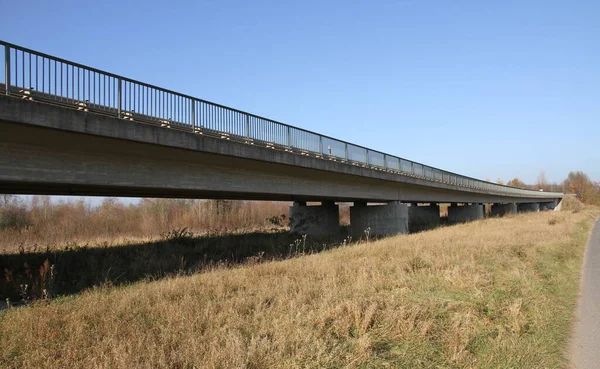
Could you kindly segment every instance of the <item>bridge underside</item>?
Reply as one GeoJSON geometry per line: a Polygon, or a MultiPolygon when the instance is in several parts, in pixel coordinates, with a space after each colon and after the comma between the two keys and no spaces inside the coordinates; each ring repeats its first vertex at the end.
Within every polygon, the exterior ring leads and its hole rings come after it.
{"type": "Polygon", "coordinates": [[[480,203],[532,203],[554,199],[532,191],[531,197],[515,196],[439,182],[364,166],[354,165],[288,152],[221,138],[147,124],[41,103],[0,96],[0,192],[18,194],[80,195],[149,197],[208,198],[264,200],[307,201],[427,202],[480,203]]]}
{"type": "Polygon", "coordinates": [[[0,121],[0,193],[25,194],[198,198],[303,201],[366,201],[375,202],[396,201],[419,202],[532,202],[538,199],[513,198],[420,186],[413,184],[390,181],[254,160],[142,143],[0,121]]]}
{"type": "Polygon", "coordinates": [[[18,194],[79,195],[149,197],[210,198],[261,200],[311,201],[427,202],[516,203],[540,201],[540,194],[534,193],[531,198],[510,196],[468,188],[332,161],[181,131],[39,103],[0,96],[0,192],[18,194]]]}
{"type": "Polygon", "coordinates": [[[528,191],[526,195],[514,195],[458,185],[366,165],[357,165],[211,136],[146,124],[35,102],[0,96],[0,193],[94,196],[266,200],[295,201],[290,210],[292,231],[321,235],[339,232],[339,211],[334,202],[355,202],[350,211],[352,232],[359,235],[366,231],[380,236],[428,229],[440,223],[438,203],[453,203],[448,210],[448,222],[460,222],[481,219],[484,215],[482,203],[494,203],[497,213],[531,211],[552,209],[561,195],[528,191]],[[307,206],[306,201],[322,201],[321,206],[307,206]],[[387,204],[369,206],[367,202],[387,204]],[[430,203],[425,208],[417,203],[430,203]]]}

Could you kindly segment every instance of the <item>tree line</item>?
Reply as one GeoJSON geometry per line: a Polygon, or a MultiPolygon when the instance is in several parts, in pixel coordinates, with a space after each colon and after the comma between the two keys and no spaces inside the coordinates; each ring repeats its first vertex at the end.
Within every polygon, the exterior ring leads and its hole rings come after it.
{"type": "Polygon", "coordinates": [[[27,202],[20,197],[9,195],[0,195],[0,248],[6,244],[23,243],[29,245],[37,243],[41,245],[77,242],[86,242],[90,240],[109,240],[121,237],[141,237],[154,236],[177,229],[186,228],[195,232],[233,232],[241,230],[249,231],[274,227],[269,218],[287,213],[288,204],[279,202],[256,201],[202,200],[180,199],[142,199],[138,202],[127,204],[115,198],[105,198],[100,204],[94,205],[87,199],[81,198],[74,201],[51,201],[50,196],[34,196],[27,202]]]}
{"type": "Polygon", "coordinates": [[[578,199],[587,204],[594,205],[600,205],[600,182],[596,182],[590,179],[588,175],[582,171],[574,171],[569,173],[566,179],[560,183],[550,182],[548,181],[544,171],[541,171],[535,184],[525,184],[523,181],[516,177],[505,183],[499,179],[497,183],[525,189],[540,190],[551,192],[562,192],[566,194],[574,194],[578,199]]]}

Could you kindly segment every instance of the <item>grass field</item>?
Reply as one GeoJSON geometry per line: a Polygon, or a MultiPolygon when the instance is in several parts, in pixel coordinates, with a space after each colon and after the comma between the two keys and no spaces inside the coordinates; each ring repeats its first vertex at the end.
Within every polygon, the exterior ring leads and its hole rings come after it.
{"type": "Polygon", "coordinates": [[[585,242],[596,214],[588,210],[517,215],[440,228],[432,231],[352,245],[292,259],[217,269],[190,276],[182,276],[115,287],[103,287],[23,308],[4,310],[0,318],[0,367],[59,368],[222,368],[313,367],[488,368],[560,368],[566,365],[564,357],[579,286],[579,276],[585,242]]]}

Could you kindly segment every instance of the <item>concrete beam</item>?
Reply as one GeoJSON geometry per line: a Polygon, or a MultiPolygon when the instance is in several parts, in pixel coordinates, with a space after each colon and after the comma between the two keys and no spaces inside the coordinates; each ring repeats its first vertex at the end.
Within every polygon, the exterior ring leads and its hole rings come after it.
{"type": "Polygon", "coordinates": [[[518,205],[518,211],[519,213],[530,212],[539,212],[540,210],[540,204],[538,203],[521,203],[519,204],[518,205]]]}
{"type": "Polygon", "coordinates": [[[31,194],[206,198],[322,201],[326,200],[383,202],[394,201],[419,202],[516,202],[547,201],[563,195],[533,191],[523,195],[513,195],[452,185],[407,175],[329,160],[269,148],[176,129],[172,129],[35,102],[0,95],[0,193],[31,194]]]}
{"type": "Polygon", "coordinates": [[[307,206],[305,202],[296,202],[289,208],[290,228],[291,233],[305,234],[313,236],[325,236],[336,235],[340,232],[339,215],[339,206],[332,202],[325,202],[318,206],[307,206]]]}
{"type": "Polygon", "coordinates": [[[513,203],[503,204],[497,203],[492,205],[491,212],[491,216],[503,216],[507,214],[516,214],[517,212],[517,204],[513,203]]]}
{"type": "Polygon", "coordinates": [[[448,207],[448,223],[458,223],[481,219],[485,218],[484,217],[484,209],[483,205],[479,204],[471,204],[473,205],[453,206],[448,207]]]}
{"type": "Polygon", "coordinates": [[[361,236],[367,230],[371,235],[386,236],[408,233],[409,228],[408,224],[409,218],[409,205],[400,203],[396,200],[385,205],[378,205],[368,206],[363,202],[356,202],[350,209],[350,228],[353,236],[361,236]]]}
{"type": "Polygon", "coordinates": [[[432,229],[440,225],[440,208],[438,204],[433,203],[428,206],[419,206],[416,204],[412,204],[409,208],[409,230],[411,233],[416,232],[432,229]]]}

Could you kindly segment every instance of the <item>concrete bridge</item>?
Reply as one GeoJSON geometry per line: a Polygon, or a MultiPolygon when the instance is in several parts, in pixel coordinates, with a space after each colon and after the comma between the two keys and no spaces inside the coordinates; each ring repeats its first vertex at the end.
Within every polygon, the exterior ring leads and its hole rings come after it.
{"type": "Polygon", "coordinates": [[[457,222],[483,218],[483,204],[494,204],[491,211],[494,215],[554,208],[563,194],[519,189],[483,181],[453,173],[192,97],[139,82],[0,41],[4,49],[4,68],[0,82],[0,193],[29,194],[202,198],[295,201],[290,210],[292,230],[314,234],[330,234],[339,224],[338,202],[351,202],[351,227],[357,234],[370,227],[372,234],[388,235],[429,227],[439,223],[439,203],[451,203],[447,220],[457,222]],[[307,206],[305,202],[321,202],[320,206],[307,206]]]}

